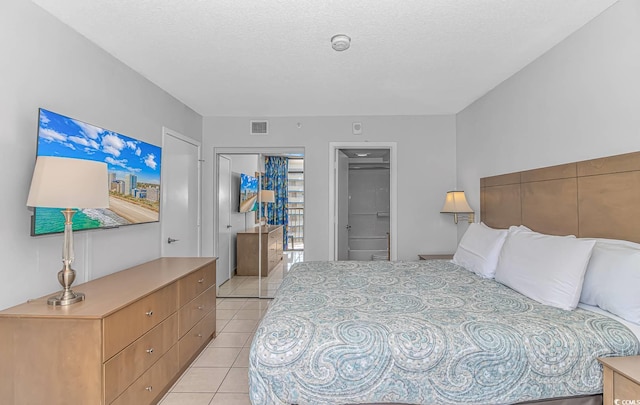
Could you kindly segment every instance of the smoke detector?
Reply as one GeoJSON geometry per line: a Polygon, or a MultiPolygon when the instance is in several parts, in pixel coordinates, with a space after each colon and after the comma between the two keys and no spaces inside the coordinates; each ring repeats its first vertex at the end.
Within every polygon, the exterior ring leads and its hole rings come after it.
{"type": "Polygon", "coordinates": [[[349,36],[342,34],[339,34],[335,35],[331,38],[332,48],[337,51],[343,51],[349,48],[351,39],[349,36]]]}

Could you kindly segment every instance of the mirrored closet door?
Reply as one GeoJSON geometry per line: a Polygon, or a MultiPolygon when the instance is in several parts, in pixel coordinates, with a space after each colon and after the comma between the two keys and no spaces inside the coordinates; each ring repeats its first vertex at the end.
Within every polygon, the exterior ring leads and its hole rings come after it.
{"type": "Polygon", "coordinates": [[[217,151],[216,156],[218,173],[217,196],[218,205],[217,228],[218,268],[217,275],[218,297],[251,297],[272,298],[293,262],[302,260],[304,245],[303,233],[304,203],[304,176],[303,154],[276,152],[255,153],[234,151],[217,151]]]}

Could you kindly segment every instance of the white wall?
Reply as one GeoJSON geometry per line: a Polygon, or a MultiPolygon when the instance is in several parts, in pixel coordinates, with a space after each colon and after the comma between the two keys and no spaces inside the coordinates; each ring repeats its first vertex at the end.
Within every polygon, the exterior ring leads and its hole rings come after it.
{"type": "Polygon", "coordinates": [[[269,118],[269,136],[249,136],[249,118],[221,117],[208,117],[204,118],[203,143],[205,166],[203,170],[203,254],[213,255],[213,201],[214,167],[213,147],[303,147],[305,152],[305,260],[325,260],[329,258],[328,249],[329,230],[328,226],[329,142],[384,141],[396,141],[398,146],[398,259],[416,260],[418,253],[452,252],[456,245],[456,230],[451,217],[439,213],[446,191],[455,187],[455,120],[453,116],[381,116],[377,117],[289,117],[269,118]],[[363,136],[352,135],[352,122],[363,122],[363,136]]]}
{"type": "Polygon", "coordinates": [[[457,172],[458,186],[464,188],[473,208],[479,209],[479,178],[487,176],[623,153],[640,150],[640,3],[636,0],[622,0],[544,55],[457,115],[457,172]]]}
{"type": "MultiPolygon", "coordinates": [[[[202,118],[184,105],[106,53],[30,2],[18,0],[5,0],[0,3],[0,86],[0,108],[3,128],[0,137],[2,156],[0,163],[2,196],[0,206],[3,217],[0,229],[0,256],[3,260],[3,281],[0,285],[0,309],[59,290],[56,274],[61,268],[62,235],[30,237],[30,211],[25,205],[35,160],[38,108],[41,107],[157,145],[162,143],[162,125],[195,139],[202,140],[202,118]]],[[[76,232],[75,237],[76,260],[74,266],[78,271],[76,284],[158,257],[160,253],[160,225],[156,223],[109,230],[76,232]]]]}

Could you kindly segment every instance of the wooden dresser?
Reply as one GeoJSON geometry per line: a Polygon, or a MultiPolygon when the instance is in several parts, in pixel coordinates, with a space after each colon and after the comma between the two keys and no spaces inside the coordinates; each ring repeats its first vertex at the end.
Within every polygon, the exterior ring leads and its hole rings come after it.
{"type": "Polygon", "coordinates": [[[69,306],[57,307],[48,306],[46,300],[50,295],[10,308],[0,312],[0,403],[5,404],[153,404],[158,402],[198,353],[202,350],[215,334],[216,302],[215,287],[216,263],[214,258],[161,258],[73,287],[74,291],[86,293],[86,300],[69,306]]]}
{"type": "MultiPolygon", "coordinates": [[[[237,244],[236,248],[237,260],[237,266],[236,273],[240,276],[258,276],[258,255],[259,251],[258,246],[260,232],[257,227],[248,231],[237,233],[237,244]]],[[[268,276],[269,272],[283,260],[283,230],[282,226],[269,226],[262,228],[262,252],[261,256],[262,264],[262,277],[268,276]]]]}
{"type": "Polygon", "coordinates": [[[603,366],[603,405],[626,404],[640,404],[640,356],[628,356],[626,357],[610,357],[598,359],[603,366]]]}

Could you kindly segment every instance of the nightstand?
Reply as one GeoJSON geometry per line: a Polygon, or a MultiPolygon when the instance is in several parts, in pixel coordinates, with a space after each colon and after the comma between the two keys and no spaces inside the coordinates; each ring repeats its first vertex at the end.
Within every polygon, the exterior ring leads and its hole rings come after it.
{"type": "Polygon", "coordinates": [[[453,259],[453,254],[419,254],[419,260],[425,260],[444,259],[449,260],[453,259]]]}
{"type": "Polygon", "coordinates": [[[603,365],[603,404],[608,405],[628,403],[640,403],[640,356],[629,356],[625,357],[618,357],[598,358],[599,362],[603,365]]]}

